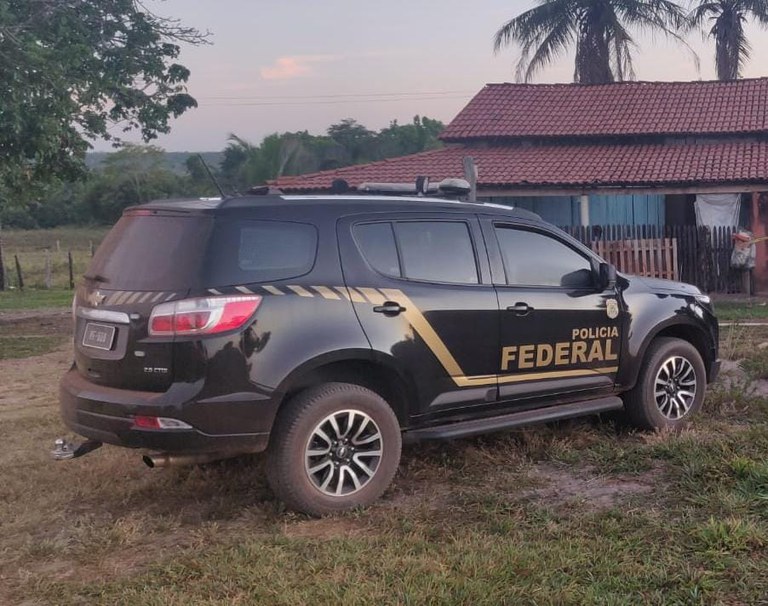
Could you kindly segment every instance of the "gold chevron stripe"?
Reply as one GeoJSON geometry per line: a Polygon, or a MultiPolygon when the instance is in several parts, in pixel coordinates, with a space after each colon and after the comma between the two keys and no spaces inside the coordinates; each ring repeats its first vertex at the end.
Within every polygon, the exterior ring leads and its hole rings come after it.
{"type": "Polygon", "coordinates": [[[418,308],[413,303],[402,291],[395,289],[381,289],[386,299],[400,302],[405,308],[403,314],[413,328],[424,341],[453,380],[458,387],[481,386],[511,383],[561,378],[613,373],[618,371],[618,367],[554,371],[500,376],[492,375],[466,376],[458,363],[441,339],[418,308]]]}
{"type": "Polygon", "coordinates": [[[291,290],[298,295],[304,297],[310,298],[314,296],[314,295],[302,287],[297,285],[288,285],[287,288],[291,290]]]}
{"type": "Polygon", "coordinates": [[[330,300],[340,300],[341,297],[329,288],[325,286],[312,286],[311,288],[320,294],[324,298],[330,300]]]}
{"type": "Polygon", "coordinates": [[[382,293],[375,289],[371,288],[359,287],[357,290],[365,296],[368,300],[368,301],[374,305],[382,305],[385,301],[385,297],[382,293]]]}
{"type": "Polygon", "coordinates": [[[273,286],[269,285],[263,286],[263,288],[271,294],[276,295],[285,295],[285,293],[277,288],[273,286]]]}

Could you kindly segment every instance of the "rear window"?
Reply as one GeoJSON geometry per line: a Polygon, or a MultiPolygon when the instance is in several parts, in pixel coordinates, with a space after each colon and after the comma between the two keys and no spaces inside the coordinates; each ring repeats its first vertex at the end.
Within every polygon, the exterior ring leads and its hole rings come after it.
{"type": "Polygon", "coordinates": [[[113,289],[145,291],[167,291],[188,289],[195,286],[212,223],[211,219],[203,217],[127,215],[122,217],[105,238],[94,257],[86,275],[99,278],[106,288],[113,289]]]}
{"type": "Polygon", "coordinates": [[[241,221],[221,220],[216,223],[211,241],[206,272],[206,286],[221,286],[256,283],[295,278],[309,273],[313,267],[316,259],[318,238],[317,230],[313,225],[295,222],[269,221],[241,221]]]}

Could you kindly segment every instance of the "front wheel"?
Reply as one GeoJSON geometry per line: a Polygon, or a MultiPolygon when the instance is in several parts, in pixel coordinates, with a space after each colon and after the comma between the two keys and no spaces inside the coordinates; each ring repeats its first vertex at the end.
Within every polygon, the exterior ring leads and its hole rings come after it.
{"type": "Polygon", "coordinates": [[[401,449],[401,435],[398,421],[390,406],[377,394],[359,385],[340,383],[327,383],[306,390],[289,401],[281,412],[273,428],[267,456],[267,478],[275,494],[291,508],[315,516],[327,515],[370,504],[380,496],[390,484],[399,464],[401,449]]]}
{"type": "Polygon", "coordinates": [[[707,379],[704,364],[698,350],[690,343],[680,339],[663,337],[655,339],[648,348],[636,386],[625,395],[625,407],[631,423],[641,429],[677,429],[685,425],[694,414],[701,408],[705,393],[707,379]]]}

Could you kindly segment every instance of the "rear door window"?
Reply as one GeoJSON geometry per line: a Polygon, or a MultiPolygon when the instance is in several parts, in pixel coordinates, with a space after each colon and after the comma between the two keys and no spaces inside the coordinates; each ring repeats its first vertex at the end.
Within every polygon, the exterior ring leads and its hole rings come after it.
{"type": "Polygon", "coordinates": [[[474,284],[479,283],[477,266],[469,227],[465,222],[439,221],[414,221],[395,223],[395,229],[402,259],[403,274],[406,279],[445,283],[474,284]]]}
{"type": "Polygon", "coordinates": [[[402,277],[394,233],[391,223],[372,223],[357,225],[354,230],[355,237],[369,265],[374,269],[385,275],[396,277],[402,277]]]}
{"type": "Polygon", "coordinates": [[[357,225],[354,229],[355,239],[368,264],[378,272],[388,276],[413,280],[443,283],[468,284],[478,284],[479,280],[474,248],[468,224],[460,221],[420,221],[383,222],[357,225]]]}
{"type": "Polygon", "coordinates": [[[216,222],[211,242],[205,284],[212,286],[220,286],[255,283],[289,279],[305,275],[311,271],[315,263],[318,241],[317,229],[312,225],[298,222],[221,220],[216,222]]]}

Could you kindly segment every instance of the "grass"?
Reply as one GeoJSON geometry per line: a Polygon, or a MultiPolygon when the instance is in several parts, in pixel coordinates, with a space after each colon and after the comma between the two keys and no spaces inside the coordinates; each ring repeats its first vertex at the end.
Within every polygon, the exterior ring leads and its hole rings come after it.
{"type": "Polygon", "coordinates": [[[63,345],[70,337],[70,323],[59,316],[52,317],[28,318],[14,322],[0,322],[0,360],[28,358],[48,353],[63,345]]]}
{"type": "Polygon", "coordinates": [[[15,290],[0,292],[0,312],[7,311],[30,310],[46,308],[65,308],[71,306],[73,297],[73,291],[66,289],[50,290],[27,290],[21,291],[15,290]]]}
{"type": "MultiPolygon", "coordinates": [[[[59,351],[40,358],[0,362],[4,388],[0,396],[0,521],[0,603],[69,604],[505,604],[761,604],[768,595],[768,408],[765,390],[735,364],[710,392],[704,410],[692,427],[678,434],[634,433],[613,418],[574,421],[471,439],[408,446],[392,490],[374,507],[316,521],[284,510],[265,486],[261,456],[252,456],[200,467],[147,471],[134,452],[107,446],[85,458],[57,465],[47,460],[45,448],[62,430],[55,404],[56,380],[70,362],[69,352],[59,351]]],[[[736,326],[722,330],[730,359],[752,358],[768,333],[736,326]]]]}
{"type": "Polygon", "coordinates": [[[38,335],[34,336],[12,337],[3,336],[0,336],[0,360],[37,356],[49,352],[62,344],[63,340],[57,337],[51,337],[38,335]]]}
{"type": "Polygon", "coordinates": [[[763,298],[754,298],[749,300],[719,301],[715,301],[715,312],[719,321],[727,322],[740,321],[753,321],[768,320],[768,302],[763,298]]]}
{"type": "Polygon", "coordinates": [[[46,264],[50,262],[51,272],[51,283],[53,288],[63,289],[69,286],[69,273],[68,252],[72,253],[75,280],[84,273],[90,260],[92,247],[97,247],[106,233],[107,228],[74,228],[70,227],[45,230],[2,230],[1,235],[7,284],[15,288],[19,287],[14,257],[18,257],[26,289],[41,289],[45,287],[46,277],[46,264]]]}

